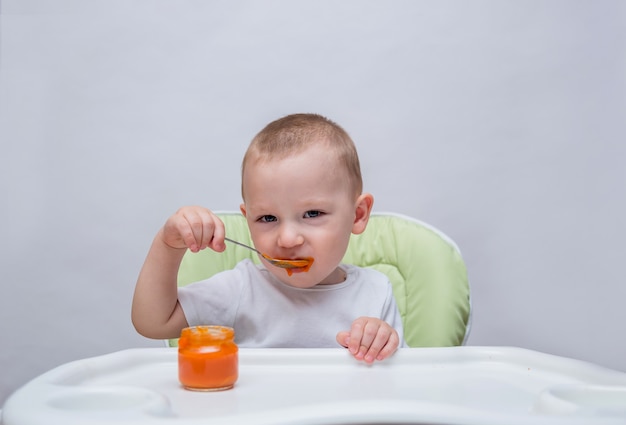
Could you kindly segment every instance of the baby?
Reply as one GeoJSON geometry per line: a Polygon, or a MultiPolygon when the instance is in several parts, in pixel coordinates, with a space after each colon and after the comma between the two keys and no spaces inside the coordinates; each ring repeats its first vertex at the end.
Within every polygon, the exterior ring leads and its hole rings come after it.
{"type": "Polygon", "coordinates": [[[346,347],[355,358],[370,363],[390,357],[400,345],[404,346],[402,323],[389,280],[380,272],[341,263],[352,233],[360,235],[366,228],[373,205],[373,195],[362,192],[362,181],[359,161],[355,146],[348,134],[338,125],[324,117],[314,114],[293,114],[269,123],[252,141],[244,157],[242,167],[242,202],[240,209],[247,221],[254,246],[269,257],[287,260],[314,259],[310,267],[286,269],[272,265],[260,255],[261,266],[245,259],[233,269],[185,287],[177,288],[177,270],[186,251],[197,252],[206,248],[221,252],[226,249],[224,238],[227,232],[222,221],[209,209],[193,206],[181,208],[167,220],[155,237],[137,281],[132,307],[132,320],[137,331],[148,338],[177,338],[186,326],[213,324],[233,327],[239,347],[331,347],[339,345],[346,347]]]}

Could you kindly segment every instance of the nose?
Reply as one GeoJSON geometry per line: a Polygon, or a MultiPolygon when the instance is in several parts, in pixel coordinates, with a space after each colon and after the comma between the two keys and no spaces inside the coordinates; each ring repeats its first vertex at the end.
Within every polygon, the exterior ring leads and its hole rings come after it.
{"type": "Polygon", "coordinates": [[[288,223],[283,223],[279,228],[277,244],[281,247],[286,248],[292,248],[304,244],[304,237],[299,230],[297,225],[288,223]]]}

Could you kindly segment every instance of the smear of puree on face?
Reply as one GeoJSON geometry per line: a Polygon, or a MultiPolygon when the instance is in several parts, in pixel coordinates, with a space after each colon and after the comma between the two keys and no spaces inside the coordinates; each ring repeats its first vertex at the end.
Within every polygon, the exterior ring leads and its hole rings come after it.
{"type": "Polygon", "coordinates": [[[314,261],[312,257],[308,257],[304,259],[306,262],[305,266],[299,267],[291,267],[284,269],[287,271],[287,275],[290,276],[292,275],[294,270],[302,271],[304,272],[308,272],[313,264],[313,260],[314,261]]]}
{"type": "Polygon", "coordinates": [[[295,271],[302,272],[308,272],[310,269],[315,259],[311,257],[306,257],[306,258],[295,260],[278,260],[274,259],[272,262],[273,265],[277,267],[284,268],[290,277],[295,271]]]}
{"type": "MultiPolygon", "coordinates": [[[[308,272],[310,269],[314,261],[314,258],[310,257],[308,257],[303,260],[307,262],[304,266],[300,267],[290,267],[285,269],[289,277],[293,274],[294,270],[296,270],[304,272],[308,272]]],[[[291,263],[288,261],[287,259],[287,263],[291,263]]]]}

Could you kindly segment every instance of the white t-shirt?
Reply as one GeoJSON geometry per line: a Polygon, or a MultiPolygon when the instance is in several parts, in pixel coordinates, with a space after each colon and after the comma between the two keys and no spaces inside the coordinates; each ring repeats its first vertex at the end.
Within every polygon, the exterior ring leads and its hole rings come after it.
{"type": "Polygon", "coordinates": [[[315,348],[338,347],[336,336],[339,331],[349,331],[352,323],[357,318],[363,316],[380,318],[395,328],[399,335],[401,346],[405,346],[401,319],[388,277],[378,271],[349,265],[341,265],[348,275],[344,282],[331,285],[320,285],[307,289],[291,287],[279,281],[262,266],[247,259],[240,262],[234,269],[222,272],[208,279],[178,289],[178,297],[189,326],[204,325],[216,325],[229,326],[235,328],[235,341],[241,347],[285,348],[292,347],[315,348]]]}

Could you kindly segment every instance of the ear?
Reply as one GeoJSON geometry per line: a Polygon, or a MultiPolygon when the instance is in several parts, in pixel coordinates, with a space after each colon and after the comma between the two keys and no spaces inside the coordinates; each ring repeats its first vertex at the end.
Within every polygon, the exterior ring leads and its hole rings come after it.
{"type": "Polygon", "coordinates": [[[373,194],[365,193],[360,195],[357,199],[355,206],[355,219],[353,224],[352,233],[355,234],[361,234],[366,228],[372,209],[374,201],[373,194]]]}
{"type": "Polygon", "coordinates": [[[241,204],[240,205],[240,210],[243,216],[246,217],[247,217],[246,212],[245,204],[243,203],[241,204]]]}

